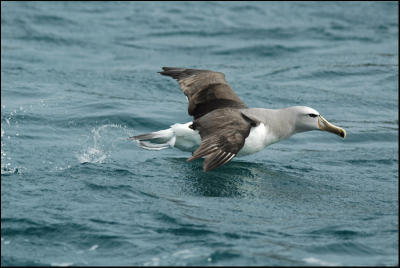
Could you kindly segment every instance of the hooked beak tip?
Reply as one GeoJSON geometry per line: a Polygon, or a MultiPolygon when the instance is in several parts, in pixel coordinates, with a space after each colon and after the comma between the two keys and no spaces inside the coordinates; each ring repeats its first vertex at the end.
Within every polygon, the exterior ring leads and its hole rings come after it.
{"type": "Polygon", "coordinates": [[[342,128],[336,126],[327,121],[327,120],[320,115],[318,122],[318,126],[320,130],[331,132],[338,135],[344,139],[346,136],[346,131],[342,128]]]}
{"type": "Polygon", "coordinates": [[[346,139],[346,131],[343,129],[342,128],[339,135],[344,139],[345,137],[346,139]]]}

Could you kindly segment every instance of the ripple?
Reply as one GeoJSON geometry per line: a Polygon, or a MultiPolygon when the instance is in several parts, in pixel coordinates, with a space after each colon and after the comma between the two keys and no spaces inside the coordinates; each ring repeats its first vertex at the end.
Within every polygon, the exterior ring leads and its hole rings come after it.
{"type": "Polygon", "coordinates": [[[218,55],[235,55],[243,57],[245,56],[262,57],[273,57],[282,56],[287,54],[299,52],[311,48],[309,47],[303,47],[299,46],[291,47],[280,45],[257,45],[253,46],[248,46],[240,48],[224,49],[217,50],[212,53],[218,55]]]}
{"type": "Polygon", "coordinates": [[[81,174],[92,175],[106,174],[111,175],[116,175],[120,176],[123,175],[125,176],[134,175],[134,173],[127,169],[122,168],[119,166],[115,164],[109,163],[107,163],[100,165],[96,163],[83,163],[73,166],[70,167],[66,170],[62,170],[63,173],[68,172],[70,176],[71,175],[81,174]]]}
{"type": "Polygon", "coordinates": [[[205,229],[205,225],[200,225],[188,224],[182,223],[180,219],[167,215],[164,213],[159,213],[156,217],[156,219],[169,225],[174,225],[175,227],[158,228],[154,228],[157,233],[170,233],[175,235],[190,236],[196,236],[211,235],[216,233],[206,228],[205,229]]]}
{"type": "Polygon", "coordinates": [[[51,237],[61,237],[69,233],[79,231],[85,232],[91,230],[83,224],[69,223],[48,224],[36,222],[32,223],[25,220],[13,219],[9,219],[4,222],[4,227],[1,228],[4,230],[4,235],[10,237],[22,235],[23,236],[31,236],[43,238],[44,237],[50,238],[51,237]],[[13,224],[7,225],[11,222],[19,224],[13,224]]]}
{"type": "Polygon", "coordinates": [[[335,243],[331,243],[320,245],[311,246],[307,246],[306,251],[321,254],[332,254],[334,253],[338,254],[353,255],[366,256],[371,255],[382,254],[382,251],[377,249],[372,248],[363,244],[362,244],[355,242],[339,242],[335,243]]]}
{"type": "Polygon", "coordinates": [[[357,237],[365,237],[370,236],[372,235],[361,231],[357,231],[346,229],[342,227],[338,226],[328,226],[330,227],[325,227],[320,229],[311,231],[306,234],[318,236],[326,236],[326,235],[335,237],[338,239],[353,239],[357,237]]]}
{"type": "Polygon", "coordinates": [[[40,15],[34,15],[32,19],[33,23],[40,25],[46,25],[52,24],[50,25],[65,26],[76,25],[76,23],[72,20],[62,17],[54,15],[46,15],[42,14],[40,15]]]}
{"type": "Polygon", "coordinates": [[[41,44],[47,44],[59,46],[69,46],[84,47],[88,45],[86,41],[81,41],[80,39],[74,38],[69,38],[53,33],[41,33],[32,29],[29,29],[27,33],[24,35],[19,37],[20,40],[24,41],[33,42],[41,44]]]}
{"type": "Polygon", "coordinates": [[[87,182],[85,182],[85,184],[89,189],[97,191],[115,191],[119,192],[124,191],[129,191],[131,190],[131,186],[129,185],[104,185],[87,182]]]}
{"type": "Polygon", "coordinates": [[[370,167],[373,166],[389,165],[392,166],[392,165],[397,163],[397,160],[395,159],[355,159],[351,159],[349,160],[345,160],[345,162],[355,165],[366,166],[370,167]]]}
{"type": "Polygon", "coordinates": [[[174,228],[159,228],[154,230],[158,233],[164,234],[162,233],[169,233],[174,235],[183,236],[195,237],[198,236],[202,237],[203,236],[210,235],[214,234],[214,232],[206,229],[201,229],[186,227],[178,227],[174,228]]]}
{"type": "Polygon", "coordinates": [[[39,261],[32,258],[32,259],[24,257],[18,257],[6,256],[2,256],[1,263],[1,265],[5,267],[9,266],[13,266],[28,267],[36,266],[40,267],[40,266],[44,267],[49,265],[48,264],[44,262],[39,261]]]}
{"type": "Polygon", "coordinates": [[[233,250],[217,250],[210,255],[210,257],[213,262],[217,262],[229,259],[237,258],[241,257],[241,255],[239,251],[233,250]]]}

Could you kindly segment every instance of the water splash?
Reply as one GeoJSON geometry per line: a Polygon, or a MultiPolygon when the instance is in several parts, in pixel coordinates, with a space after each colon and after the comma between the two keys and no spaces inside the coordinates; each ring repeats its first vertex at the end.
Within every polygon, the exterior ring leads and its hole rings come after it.
{"type": "Polygon", "coordinates": [[[116,124],[107,124],[99,127],[96,127],[91,130],[91,135],[89,136],[90,144],[86,147],[84,151],[79,153],[76,155],[80,163],[103,163],[110,157],[112,152],[115,147],[116,142],[127,139],[125,138],[130,135],[125,132],[131,133],[126,127],[116,124]],[[116,130],[123,130],[124,133],[121,137],[116,130]]]}
{"type": "Polygon", "coordinates": [[[108,154],[103,147],[101,143],[101,138],[100,131],[104,129],[107,125],[96,128],[91,129],[93,143],[91,146],[87,147],[83,154],[77,156],[80,163],[103,163],[106,158],[107,158],[108,154]]]}
{"type": "Polygon", "coordinates": [[[103,163],[104,161],[107,157],[107,153],[100,149],[94,148],[88,148],[86,152],[83,153],[83,155],[78,156],[78,159],[80,163],[103,163]]]}
{"type": "MultiPolygon", "coordinates": [[[[11,112],[9,116],[2,118],[2,120],[4,119],[6,124],[2,124],[1,131],[1,175],[6,175],[18,173],[18,168],[14,167],[12,167],[11,161],[11,157],[7,154],[5,141],[10,140],[10,136],[8,134],[7,139],[5,139],[5,128],[2,127],[9,127],[11,124],[10,120],[12,120],[14,115],[18,112],[15,110],[11,112]]],[[[5,113],[5,105],[2,105],[2,113],[5,113]]],[[[19,122],[15,121],[15,124],[18,128],[18,123],[19,122]]],[[[21,112],[23,109],[21,106],[20,108],[21,112]]],[[[16,137],[20,134],[16,133],[16,137]]]]}

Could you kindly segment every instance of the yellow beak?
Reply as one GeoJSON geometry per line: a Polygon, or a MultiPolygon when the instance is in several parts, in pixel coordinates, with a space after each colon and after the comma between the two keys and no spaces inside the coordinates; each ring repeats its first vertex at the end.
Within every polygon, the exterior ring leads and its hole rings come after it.
{"type": "Polygon", "coordinates": [[[346,136],[346,131],[342,128],[336,126],[327,121],[327,120],[320,115],[319,114],[318,123],[319,129],[321,130],[330,132],[340,136],[343,138],[347,137],[346,136]]]}

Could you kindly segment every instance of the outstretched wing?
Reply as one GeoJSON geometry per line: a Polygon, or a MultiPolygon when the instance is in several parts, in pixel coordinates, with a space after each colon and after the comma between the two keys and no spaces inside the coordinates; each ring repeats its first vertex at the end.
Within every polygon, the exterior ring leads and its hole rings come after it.
{"type": "Polygon", "coordinates": [[[227,107],[234,108],[247,108],[247,107],[234,92],[225,79],[225,74],[218,72],[214,72],[209,70],[189,69],[170,67],[162,67],[163,71],[158,73],[167,76],[169,76],[177,80],[183,92],[187,97],[189,102],[188,111],[189,115],[192,115],[196,119],[216,109],[227,108],[227,107]]]}
{"type": "Polygon", "coordinates": [[[199,147],[187,161],[191,161],[198,158],[205,157],[203,169],[207,171],[217,168],[234,158],[243,146],[252,126],[254,122],[243,116],[239,109],[226,108],[215,110],[198,119],[194,120],[192,128],[198,130],[203,142],[199,147]]]}

